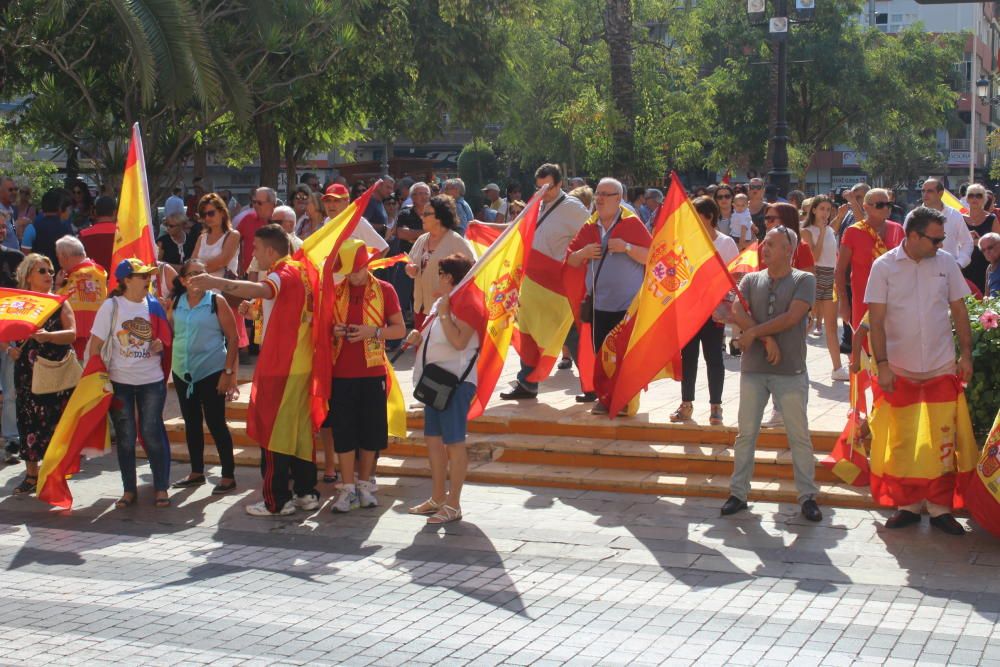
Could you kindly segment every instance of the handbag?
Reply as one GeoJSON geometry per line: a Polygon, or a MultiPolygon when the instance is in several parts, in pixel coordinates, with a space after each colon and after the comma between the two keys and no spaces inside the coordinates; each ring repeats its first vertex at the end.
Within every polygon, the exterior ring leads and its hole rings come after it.
{"type": "Polygon", "coordinates": [[[422,347],[423,371],[414,389],[414,398],[429,407],[442,411],[448,407],[455,390],[468,376],[475,364],[478,356],[478,349],[474,354],[461,378],[436,364],[427,364],[426,358],[432,324],[428,326],[427,337],[422,347]]]}
{"type": "Polygon", "coordinates": [[[41,356],[36,357],[32,372],[32,383],[31,390],[33,394],[49,394],[61,392],[75,388],[79,383],[83,370],[74,352],[71,348],[62,359],[58,361],[49,360],[41,356]]]}

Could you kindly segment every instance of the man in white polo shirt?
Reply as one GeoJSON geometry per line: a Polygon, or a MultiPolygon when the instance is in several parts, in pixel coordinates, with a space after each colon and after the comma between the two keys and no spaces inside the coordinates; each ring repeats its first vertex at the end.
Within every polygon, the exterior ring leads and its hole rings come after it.
{"type": "Polygon", "coordinates": [[[976,461],[976,444],[962,437],[962,423],[968,423],[967,407],[957,397],[955,375],[965,383],[972,377],[971,330],[964,298],[971,292],[954,258],[938,248],[945,242],[945,215],[922,205],[911,213],[904,242],[881,256],[873,263],[864,298],[869,307],[871,350],[877,369],[877,382],[886,399],[875,404],[871,420],[873,437],[871,453],[873,495],[882,503],[895,503],[899,510],[886,522],[886,528],[899,528],[920,522],[925,500],[932,525],[947,533],[961,536],[966,531],[950,514],[963,469],[976,461]],[[960,355],[956,363],[952,321],[959,341],[960,355]],[[927,422],[923,431],[911,422],[922,419],[927,422]],[[932,406],[945,406],[943,412],[932,406]]]}
{"type": "MultiPolygon", "coordinates": [[[[945,219],[944,226],[944,240],[941,249],[950,254],[957,262],[960,268],[965,268],[971,262],[972,252],[975,244],[968,228],[961,213],[957,210],[944,204],[942,198],[944,191],[944,186],[938,179],[930,178],[924,182],[921,191],[924,206],[941,213],[945,219]]],[[[914,212],[907,215],[903,225],[905,230],[914,212]]]]}

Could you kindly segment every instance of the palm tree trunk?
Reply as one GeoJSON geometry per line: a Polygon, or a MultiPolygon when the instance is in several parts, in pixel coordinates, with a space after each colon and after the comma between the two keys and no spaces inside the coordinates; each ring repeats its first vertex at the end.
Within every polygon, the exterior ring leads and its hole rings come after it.
{"type": "Polygon", "coordinates": [[[606,0],[604,15],[605,38],[609,51],[611,75],[611,91],[615,109],[620,117],[612,136],[613,151],[612,162],[613,173],[618,174],[629,182],[634,169],[635,94],[634,88],[632,30],[632,0],[606,0]]]}
{"type": "Polygon", "coordinates": [[[280,165],[280,147],[277,129],[265,114],[254,115],[254,129],[257,137],[260,161],[260,176],[259,181],[260,185],[276,189],[278,184],[278,176],[280,165]]]}

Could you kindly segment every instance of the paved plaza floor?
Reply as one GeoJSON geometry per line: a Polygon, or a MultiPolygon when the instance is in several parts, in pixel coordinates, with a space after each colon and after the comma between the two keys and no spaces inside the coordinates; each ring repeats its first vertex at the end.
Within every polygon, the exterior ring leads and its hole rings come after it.
{"type": "MultiPolygon", "coordinates": [[[[804,522],[795,506],[754,503],[748,513],[721,519],[717,501],[548,489],[469,485],[463,502],[467,521],[433,528],[404,510],[429,494],[429,479],[380,479],[381,507],[340,516],[329,513],[329,485],[320,510],[281,518],[251,518],[243,507],[259,499],[257,470],[240,467],[238,494],[212,498],[208,486],[173,493],[174,508],[153,509],[148,466],[140,467],[140,505],[120,511],[112,507],[122,488],[113,456],[93,460],[71,486],[77,498],[74,511],[53,511],[35,499],[10,497],[21,469],[0,469],[0,664],[89,665],[418,665],[820,665],[933,664],[1000,665],[1000,542],[980,531],[954,538],[922,526],[895,532],[882,528],[886,513],[828,508],[820,525],[804,522]]],[[[186,466],[175,463],[172,478],[185,474],[186,466]]]]}

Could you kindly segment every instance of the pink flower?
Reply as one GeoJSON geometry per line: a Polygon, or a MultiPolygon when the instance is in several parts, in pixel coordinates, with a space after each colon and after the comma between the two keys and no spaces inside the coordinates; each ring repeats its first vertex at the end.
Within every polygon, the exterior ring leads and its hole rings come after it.
{"type": "Polygon", "coordinates": [[[980,315],[979,320],[984,329],[988,330],[997,328],[1000,324],[1000,316],[994,310],[986,310],[980,315]]]}

